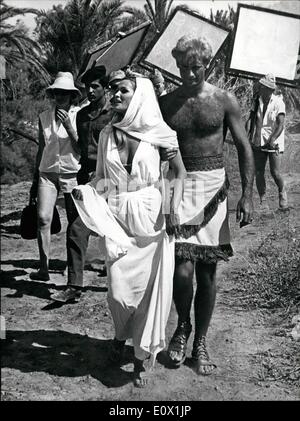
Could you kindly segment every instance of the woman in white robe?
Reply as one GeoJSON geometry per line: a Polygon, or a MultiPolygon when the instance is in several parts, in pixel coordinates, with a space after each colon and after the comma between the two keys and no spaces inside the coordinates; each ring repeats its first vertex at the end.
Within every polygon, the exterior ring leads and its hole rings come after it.
{"type": "MultiPolygon", "coordinates": [[[[132,338],[135,356],[134,363],[134,384],[138,387],[144,387],[147,383],[144,361],[151,355],[154,363],[156,355],[165,347],[165,330],[171,305],[174,264],[174,239],[167,234],[163,210],[168,208],[164,203],[162,176],[159,148],[178,147],[176,133],[163,121],[152,84],[149,79],[140,77],[127,77],[124,72],[119,71],[111,73],[110,82],[112,97],[111,102],[114,113],[112,123],[106,126],[101,133],[99,141],[96,176],[88,185],[80,186],[72,192],[79,213],[85,224],[93,231],[102,236],[108,275],[108,301],[115,327],[115,337],[110,354],[120,362],[126,339],[132,338]]],[[[186,174],[179,151],[170,164],[175,174],[174,190],[170,201],[169,193],[164,196],[169,200],[170,213],[168,217],[168,228],[175,230],[180,223],[177,213],[182,196],[183,182],[186,174]]]]}

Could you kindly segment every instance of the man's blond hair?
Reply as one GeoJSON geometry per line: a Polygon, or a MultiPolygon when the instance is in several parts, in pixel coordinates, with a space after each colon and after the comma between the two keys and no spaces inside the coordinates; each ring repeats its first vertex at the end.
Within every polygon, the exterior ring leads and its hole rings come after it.
{"type": "Polygon", "coordinates": [[[184,61],[188,62],[192,61],[199,58],[204,65],[206,67],[209,63],[212,57],[212,50],[211,46],[205,37],[196,37],[192,35],[185,35],[178,40],[176,45],[172,51],[172,56],[178,61],[184,61]]]}

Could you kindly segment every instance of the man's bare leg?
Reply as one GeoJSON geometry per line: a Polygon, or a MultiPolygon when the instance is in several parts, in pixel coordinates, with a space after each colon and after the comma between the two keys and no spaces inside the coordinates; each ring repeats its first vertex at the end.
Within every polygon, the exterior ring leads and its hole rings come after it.
{"type": "Polygon", "coordinates": [[[193,358],[196,362],[196,370],[198,374],[207,375],[211,374],[216,367],[216,365],[211,362],[206,347],[206,336],[213,312],[216,298],[216,269],[217,265],[216,263],[208,264],[201,262],[196,262],[196,274],[197,288],[194,302],[195,324],[195,332],[192,355],[193,358]]]}
{"type": "Polygon", "coordinates": [[[277,155],[273,153],[271,153],[269,158],[270,170],[272,176],[278,188],[279,198],[279,207],[283,209],[288,207],[288,203],[287,194],[286,192],[284,180],[281,174],[281,164],[282,154],[277,155]]]}
{"type": "Polygon", "coordinates": [[[190,321],[190,314],[193,297],[193,285],[194,263],[191,261],[183,260],[176,258],[175,264],[174,281],[173,297],[178,316],[178,325],[169,344],[168,350],[168,354],[173,364],[178,366],[185,361],[187,343],[192,327],[190,321]]]}

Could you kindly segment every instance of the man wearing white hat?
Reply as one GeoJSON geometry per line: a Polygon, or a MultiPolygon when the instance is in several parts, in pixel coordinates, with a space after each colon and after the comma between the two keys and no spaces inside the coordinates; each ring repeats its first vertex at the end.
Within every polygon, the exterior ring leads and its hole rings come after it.
{"type": "MultiPolygon", "coordinates": [[[[80,108],[73,105],[81,94],[74,84],[73,75],[68,72],[58,72],[54,83],[46,89],[47,95],[55,101],[52,107],[39,115],[39,146],[36,159],[36,168],[30,194],[30,201],[37,200],[38,218],[38,242],[40,258],[40,267],[38,271],[30,274],[30,279],[49,281],[49,259],[51,235],[50,230],[54,207],[59,191],[64,194],[68,225],[72,223],[77,214],[71,195],[71,191],[77,184],[76,175],[80,168],[79,160],[80,156],[77,142],[78,138],[76,128],[76,116],[80,108]]],[[[67,229],[67,249],[68,245],[69,228],[67,229]]]]}
{"type": "Polygon", "coordinates": [[[265,198],[266,192],[265,169],[267,161],[269,158],[270,172],[278,188],[279,196],[279,209],[286,209],[288,206],[287,195],[283,178],[280,172],[280,168],[281,160],[284,149],[284,127],[286,110],[282,95],[275,95],[276,81],[273,74],[267,74],[259,80],[257,95],[254,102],[247,125],[248,133],[253,149],[255,161],[256,183],[261,202],[262,204],[265,198]]]}

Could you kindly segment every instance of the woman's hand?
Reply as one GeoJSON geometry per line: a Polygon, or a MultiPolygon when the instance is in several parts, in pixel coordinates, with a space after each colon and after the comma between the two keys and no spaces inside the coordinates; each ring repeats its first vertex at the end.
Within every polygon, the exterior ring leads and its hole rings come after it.
{"type": "Polygon", "coordinates": [[[57,116],[62,123],[66,130],[68,130],[72,129],[72,127],[68,112],[66,110],[62,109],[57,109],[56,114],[57,112],[57,116]]]}
{"type": "Polygon", "coordinates": [[[177,154],[178,150],[178,148],[161,148],[159,149],[161,160],[164,161],[169,161],[175,158],[177,154]]]}
{"type": "Polygon", "coordinates": [[[75,200],[83,201],[83,197],[82,193],[80,189],[74,188],[72,191],[72,195],[75,200]]]}

